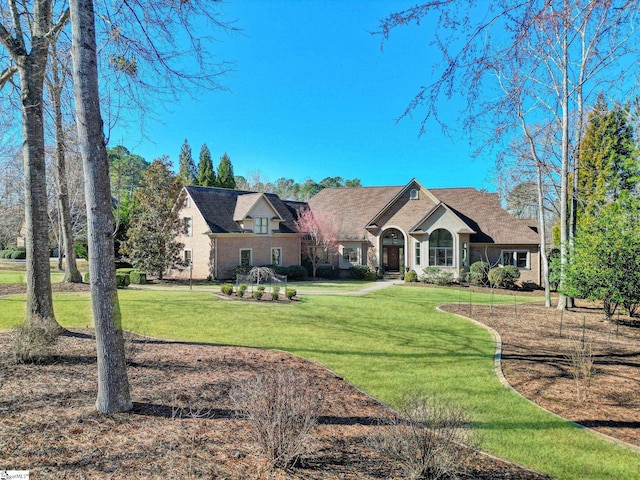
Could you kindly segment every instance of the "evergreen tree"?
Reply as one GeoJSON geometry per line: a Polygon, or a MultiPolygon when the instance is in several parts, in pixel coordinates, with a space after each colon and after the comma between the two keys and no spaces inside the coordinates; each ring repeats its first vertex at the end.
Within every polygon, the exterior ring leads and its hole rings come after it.
{"type": "Polygon", "coordinates": [[[193,185],[196,181],[196,167],[192,155],[192,150],[186,138],[179,153],[179,169],[178,178],[182,185],[183,186],[193,185]]]}
{"type": "Polygon", "coordinates": [[[635,155],[634,132],[626,111],[618,104],[609,109],[604,96],[600,94],[593,110],[589,115],[586,131],[580,147],[580,167],[578,173],[578,199],[587,217],[591,218],[606,204],[617,199],[623,191],[633,191],[638,181],[639,165],[635,155]]]}
{"type": "Polygon", "coordinates": [[[236,183],[233,170],[233,166],[226,152],[225,152],[221,158],[217,169],[218,175],[218,186],[223,188],[236,189],[236,183]]]}
{"type": "Polygon", "coordinates": [[[175,241],[175,237],[184,231],[184,225],[178,216],[178,211],[173,207],[181,187],[178,180],[171,171],[171,164],[166,156],[154,161],[145,173],[139,188],[134,192],[134,212],[123,249],[130,259],[135,268],[145,271],[162,279],[164,272],[169,269],[182,266],[180,255],[183,245],[175,241]]]}
{"type": "Polygon", "coordinates": [[[208,187],[217,186],[216,175],[213,166],[210,152],[206,144],[203,144],[200,151],[198,167],[198,185],[208,187]]]}

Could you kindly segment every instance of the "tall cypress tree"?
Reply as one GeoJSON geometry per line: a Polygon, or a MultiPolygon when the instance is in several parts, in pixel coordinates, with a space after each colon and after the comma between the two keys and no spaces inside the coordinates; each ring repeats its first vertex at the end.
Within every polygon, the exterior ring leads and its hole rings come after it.
{"type": "Polygon", "coordinates": [[[206,144],[203,144],[200,151],[198,167],[198,185],[208,187],[216,186],[216,175],[213,166],[209,149],[206,144]]]}
{"type": "Polygon", "coordinates": [[[588,118],[588,122],[584,137],[580,147],[580,168],[578,172],[578,198],[583,208],[583,216],[592,217],[606,204],[617,199],[623,191],[633,191],[638,180],[640,169],[635,153],[634,136],[633,128],[629,121],[628,114],[618,103],[610,110],[603,95],[600,94],[595,105],[588,118]]]}
{"type": "Polygon", "coordinates": [[[226,152],[225,152],[221,158],[218,167],[218,186],[225,188],[234,189],[236,188],[236,183],[232,164],[226,152]]]}
{"type": "Polygon", "coordinates": [[[184,186],[193,185],[197,181],[196,172],[196,167],[192,155],[192,150],[186,138],[179,153],[179,169],[178,178],[180,183],[184,186]]]}

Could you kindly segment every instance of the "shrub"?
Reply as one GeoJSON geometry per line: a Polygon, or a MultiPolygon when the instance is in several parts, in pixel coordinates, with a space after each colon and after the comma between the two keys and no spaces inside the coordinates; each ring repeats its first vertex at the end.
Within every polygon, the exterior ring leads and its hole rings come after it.
{"type": "Polygon", "coordinates": [[[417,274],[414,270],[409,270],[405,275],[404,277],[404,281],[407,283],[417,282],[418,278],[417,274]]]}
{"type": "Polygon", "coordinates": [[[272,300],[278,300],[279,297],[280,287],[276,285],[275,284],[272,288],[271,295],[272,300]]]}
{"type": "Polygon", "coordinates": [[[13,250],[11,253],[11,259],[26,259],[26,253],[25,251],[17,250],[13,250]]]}
{"type": "Polygon", "coordinates": [[[481,261],[477,261],[471,265],[468,277],[469,282],[478,285],[488,285],[488,274],[490,267],[489,263],[481,261]]]}
{"type": "Polygon", "coordinates": [[[387,426],[382,426],[371,439],[373,449],[399,464],[405,479],[429,479],[456,478],[464,471],[465,447],[471,440],[467,426],[468,422],[463,412],[451,406],[434,402],[431,398],[421,395],[416,395],[408,398],[401,407],[402,414],[391,419],[387,426]]]}
{"type": "Polygon", "coordinates": [[[353,265],[353,266],[349,268],[349,271],[351,278],[358,280],[364,280],[366,276],[369,271],[368,267],[364,265],[353,265]]]}
{"type": "Polygon", "coordinates": [[[488,278],[492,286],[502,288],[512,288],[515,286],[515,282],[520,276],[520,271],[514,266],[506,266],[504,267],[496,267],[490,270],[488,274],[488,278]]]}
{"type": "Polygon", "coordinates": [[[313,392],[308,380],[300,377],[299,373],[292,370],[259,374],[254,378],[239,384],[231,394],[233,405],[250,424],[256,441],[268,459],[270,469],[291,467],[303,452],[309,436],[316,424],[322,401],[320,395],[313,392]]]}
{"type": "Polygon", "coordinates": [[[61,329],[54,322],[48,321],[40,317],[36,317],[27,324],[21,326],[14,329],[11,347],[14,360],[18,363],[28,363],[26,362],[40,363],[48,360],[55,354],[56,350],[57,340],[61,329]]]}
{"type": "Polygon", "coordinates": [[[236,293],[238,297],[244,297],[244,293],[245,294],[248,287],[247,284],[240,284],[237,289],[237,293],[236,293]]]}
{"type": "Polygon", "coordinates": [[[74,249],[77,256],[86,260],[89,260],[88,255],[88,244],[85,242],[76,242],[74,245],[74,249]]]}
{"type": "Polygon", "coordinates": [[[261,300],[262,296],[263,296],[264,290],[255,290],[252,295],[255,300],[261,300]]]}
{"type": "Polygon", "coordinates": [[[364,280],[367,281],[376,281],[378,278],[376,274],[376,272],[368,271],[365,276],[364,280]]]}
{"type": "Polygon", "coordinates": [[[130,278],[128,274],[121,273],[117,273],[116,276],[116,287],[122,289],[128,287],[130,283],[130,278]]]}
{"type": "Polygon", "coordinates": [[[257,287],[257,291],[259,291],[263,293],[264,293],[265,289],[266,289],[265,285],[258,285],[257,287]]]}
{"type": "Polygon", "coordinates": [[[221,292],[227,295],[231,295],[233,292],[233,285],[230,283],[225,283],[221,288],[221,292]]]}
{"type": "Polygon", "coordinates": [[[131,267],[126,267],[124,268],[116,268],[116,273],[119,274],[117,273],[129,275],[135,269],[131,267]]]}
{"type": "Polygon", "coordinates": [[[90,274],[88,271],[84,273],[83,278],[83,282],[86,283],[90,283],[90,274]]]}
{"type": "Polygon", "coordinates": [[[576,386],[576,394],[578,401],[585,401],[588,399],[591,387],[591,383],[594,372],[594,356],[590,342],[578,339],[573,339],[567,358],[570,364],[570,371],[576,386]]]}
{"type": "Polygon", "coordinates": [[[300,265],[293,265],[285,268],[285,273],[275,272],[283,275],[287,275],[287,279],[293,281],[303,281],[307,280],[308,276],[307,270],[304,266],[300,265]]]}
{"type": "Polygon", "coordinates": [[[147,280],[146,279],[146,273],[141,271],[136,270],[132,270],[129,275],[130,279],[130,282],[134,284],[145,284],[147,280]]]}
{"type": "Polygon", "coordinates": [[[316,277],[327,279],[337,279],[339,274],[339,270],[330,265],[322,265],[316,268],[316,277]]]}
{"type": "Polygon", "coordinates": [[[238,275],[247,275],[253,267],[249,265],[239,265],[234,268],[234,278],[238,275]]]}
{"type": "Polygon", "coordinates": [[[297,294],[297,293],[296,289],[292,288],[286,288],[285,291],[285,295],[287,299],[292,300],[297,294]]]}

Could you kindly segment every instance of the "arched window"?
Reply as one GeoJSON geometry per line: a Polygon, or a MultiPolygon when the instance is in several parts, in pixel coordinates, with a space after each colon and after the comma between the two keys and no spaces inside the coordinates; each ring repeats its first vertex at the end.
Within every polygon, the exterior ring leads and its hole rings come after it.
{"type": "Polygon", "coordinates": [[[429,235],[429,265],[434,266],[453,266],[453,237],[450,232],[445,229],[437,229],[429,235]]]}

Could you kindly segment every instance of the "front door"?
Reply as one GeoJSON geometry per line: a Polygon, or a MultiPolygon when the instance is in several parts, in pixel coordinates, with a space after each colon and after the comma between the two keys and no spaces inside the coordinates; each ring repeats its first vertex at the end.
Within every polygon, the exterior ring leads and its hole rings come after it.
{"type": "Polygon", "coordinates": [[[400,271],[400,247],[394,246],[387,246],[382,248],[384,249],[383,257],[386,257],[386,270],[394,272],[400,271]]]}

